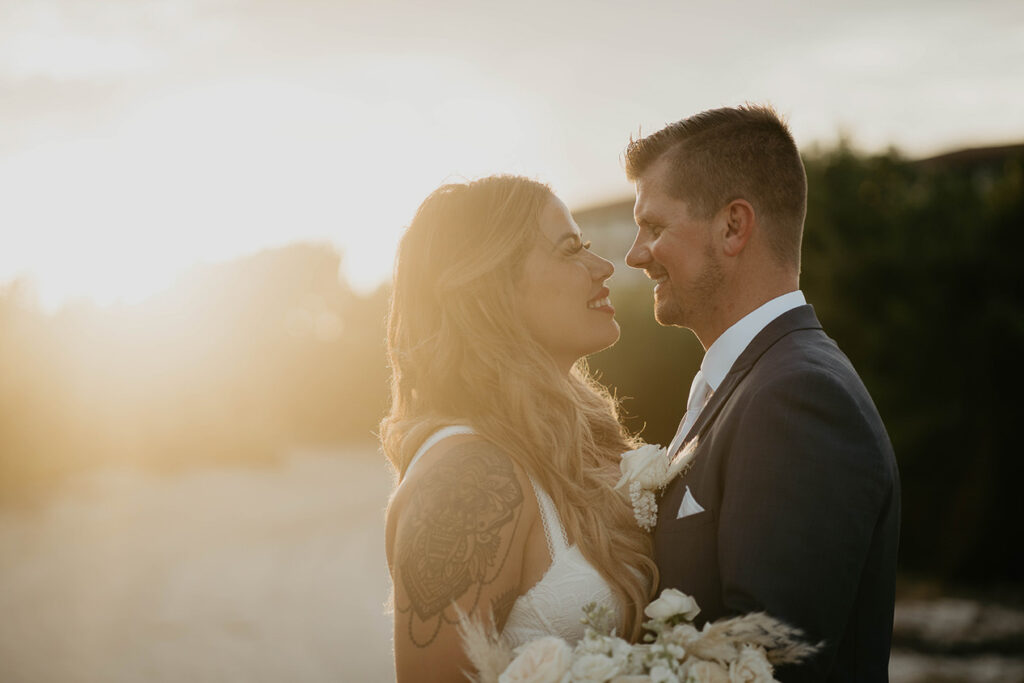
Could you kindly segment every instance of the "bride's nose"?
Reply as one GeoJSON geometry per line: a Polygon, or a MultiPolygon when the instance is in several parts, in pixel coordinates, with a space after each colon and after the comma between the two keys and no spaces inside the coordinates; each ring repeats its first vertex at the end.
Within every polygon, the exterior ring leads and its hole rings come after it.
{"type": "Polygon", "coordinates": [[[591,271],[595,280],[602,281],[611,277],[614,272],[614,266],[612,262],[594,253],[594,263],[591,268],[591,271]]]}

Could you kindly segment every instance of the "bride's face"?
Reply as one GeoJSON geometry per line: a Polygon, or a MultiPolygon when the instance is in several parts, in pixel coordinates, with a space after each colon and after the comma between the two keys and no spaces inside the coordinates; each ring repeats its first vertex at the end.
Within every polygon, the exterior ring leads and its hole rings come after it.
{"type": "Polygon", "coordinates": [[[540,215],[539,232],[534,245],[526,260],[519,288],[519,304],[527,329],[552,355],[566,373],[578,359],[614,344],[619,336],[619,329],[609,297],[610,292],[604,283],[613,273],[614,265],[592,252],[585,246],[579,229],[566,206],[553,195],[540,215]]]}

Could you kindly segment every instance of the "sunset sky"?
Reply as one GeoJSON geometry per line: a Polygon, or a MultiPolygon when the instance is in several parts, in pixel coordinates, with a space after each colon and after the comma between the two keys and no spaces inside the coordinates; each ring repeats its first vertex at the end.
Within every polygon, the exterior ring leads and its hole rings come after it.
{"type": "Polygon", "coordinates": [[[331,241],[345,252],[345,274],[358,288],[371,288],[389,276],[396,238],[424,196],[443,181],[501,172],[525,173],[550,183],[572,208],[630,195],[618,158],[631,133],[646,132],[703,109],[748,101],[769,102],[788,117],[799,144],[831,144],[842,134],[864,151],[895,145],[913,157],[962,147],[1024,141],[1024,2],[1010,1],[810,2],[615,2],[596,0],[489,2],[454,0],[2,0],[0,15],[0,282],[30,276],[43,306],[50,310],[73,298],[136,301],[166,286],[192,263],[218,261],[297,240],[331,241]]]}

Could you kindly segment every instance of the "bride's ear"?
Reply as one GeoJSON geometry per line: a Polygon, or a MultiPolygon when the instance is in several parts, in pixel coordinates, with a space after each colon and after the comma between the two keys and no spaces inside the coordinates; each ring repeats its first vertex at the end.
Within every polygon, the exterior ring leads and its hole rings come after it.
{"type": "Polygon", "coordinates": [[[723,250],[727,256],[734,257],[741,253],[750,239],[756,223],[756,214],[752,205],[744,199],[734,199],[723,210],[724,215],[723,250]]]}

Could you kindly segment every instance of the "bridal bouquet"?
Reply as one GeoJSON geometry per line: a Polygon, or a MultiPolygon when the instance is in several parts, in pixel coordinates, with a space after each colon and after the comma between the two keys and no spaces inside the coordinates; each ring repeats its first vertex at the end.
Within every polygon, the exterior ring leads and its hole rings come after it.
{"type": "Polygon", "coordinates": [[[763,683],[773,681],[774,665],[801,662],[820,648],[800,641],[801,632],[764,614],[757,613],[706,624],[700,631],[691,623],[700,610],[693,598],[673,589],[667,589],[644,610],[649,619],[643,626],[649,631],[643,643],[631,644],[615,635],[612,612],[607,607],[591,604],[584,608],[585,637],[574,647],[554,636],[547,636],[527,643],[513,650],[497,635],[490,633],[479,624],[463,620],[462,627],[465,650],[478,672],[474,680],[480,683],[738,683],[742,682],[763,683]]]}

